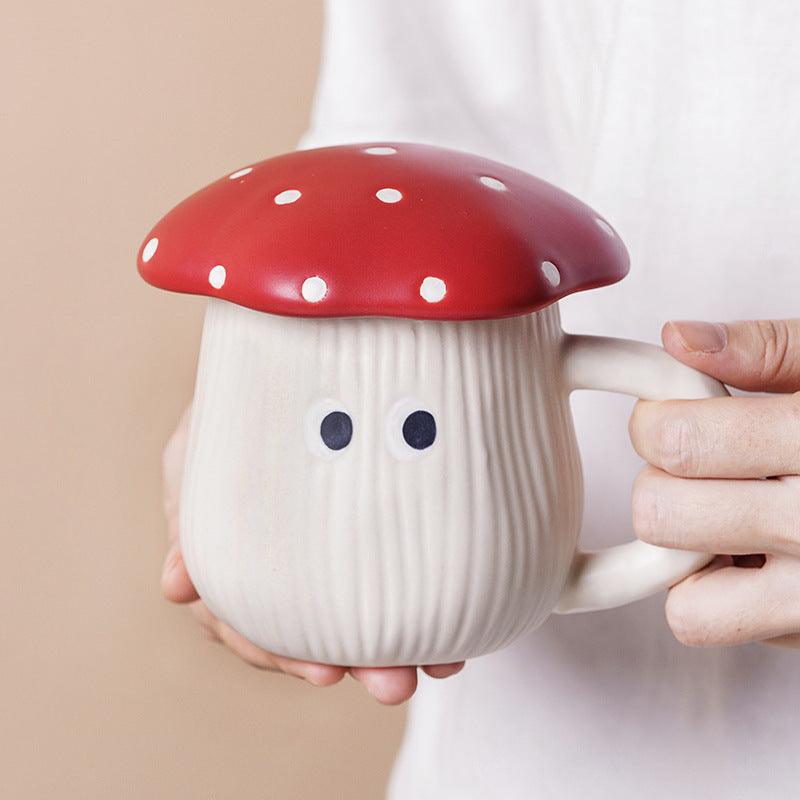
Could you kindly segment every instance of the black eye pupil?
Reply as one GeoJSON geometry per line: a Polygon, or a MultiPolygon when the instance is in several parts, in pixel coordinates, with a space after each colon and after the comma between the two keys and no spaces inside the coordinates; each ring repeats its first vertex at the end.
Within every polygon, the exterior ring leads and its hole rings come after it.
{"type": "Polygon", "coordinates": [[[332,450],[340,450],[346,447],[350,442],[352,438],[353,428],[352,420],[347,413],[340,411],[334,411],[327,414],[323,419],[320,426],[320,435],[325,445],[332,450]]]}
{"type": "Polygon", "coordinates": [[[432,414],[427,411],[421,410],[417,410],[406,417],[402,428],[403,438],[409,446],[417,450],[422,450],[431,446],[434,442],[436,435],[436,423],[432,414]]]}

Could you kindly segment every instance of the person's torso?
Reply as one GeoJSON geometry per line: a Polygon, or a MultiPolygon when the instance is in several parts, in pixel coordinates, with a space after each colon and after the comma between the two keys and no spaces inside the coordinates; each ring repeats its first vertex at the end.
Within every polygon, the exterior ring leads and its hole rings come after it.
{"type": "MultiPolygon", "coordinates": [[[[578,195],[611,221],[629,245],[632,273],[617,286],[573,296],[561,303],[565,329],[656,341],[665,320],[796,317],[800,296],[800,161],[797,142],[800,138],[800,9],[790,0],[724,2],[711,0],[564,0],[469,2],[338,0],[329,4],[323,68],[313,120],[302,146],[373,140],[422,141],[469,150],[524,168],[578,195]]],[[[545,626],[504,651],[475,660],[456,678],[421,685],[389,794],[394,798],[639,797],[786,798],[796,789],[791,765],[800,743],[797,721],[800,678],[796,653],[753,645],[726,650],[689,650],[674,641],[663,619],[663,597],[609,612],[549,619],[545,626]]],[[[631,537],[629,487],[640,465],[627,440],[628,399],[585,392],[573,404],[586,477],[585,544],[605,544],[631,537]]]]}

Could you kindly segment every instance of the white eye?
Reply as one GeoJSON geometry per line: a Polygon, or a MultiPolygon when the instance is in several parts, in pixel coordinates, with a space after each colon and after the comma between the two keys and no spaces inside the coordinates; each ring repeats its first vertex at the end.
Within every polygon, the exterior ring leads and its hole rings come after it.
{"type": "Polygon", "coordinates": [[[394,456],[401,460],[416,460],[425,456],[433,447],[437,439],[437,424],[435,415],[422,402],[412,398],[405,398],[396,402],[387,413],[385,434],[388,447],[394,456]]]}
{"type": "Polygon", "coordinates": [[[352,417],[341,402],[331,399],[324,399],[313,404],[306,415],[304,432],[306,443],[311,453],[325,460],[332,460],[344,452],[349,446],[353,437],[353,424],[352,417]]]}

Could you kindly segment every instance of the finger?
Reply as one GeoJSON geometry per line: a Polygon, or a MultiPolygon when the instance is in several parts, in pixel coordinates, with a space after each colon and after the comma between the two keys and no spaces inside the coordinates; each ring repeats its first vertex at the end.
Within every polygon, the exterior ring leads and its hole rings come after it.
{"type": "Polygon", "coordinates": [[[751,391],[792,392],[800,390],[800,319],[771,321],[745,321],[729,323],[711,323],[691,321],[667,322],[662,331],[662,338],[665,349],[676,358],[732,386],[751,391]]]}
{"type": "Polygon", "coordinates": [[[394,667],[376,668],[354,667],[350,669],[350,674],[365,687],[368,692],[380,702],[387,705],[396,705],[406,701],[412,696],[417,686],[417,675],[415,667],[394,667]]]}
{"type": "Polygon", "coordinates": [[[282,672],[302,678],[314,686],[325,687],[333,685],[342,680],[347,673],[347,669],[341,666],[312,662],[301,661],[278,655],[273,655],[274,663],[282,672]]]}
{"type": "Polygon", "coordinates": [[[218,621],[200,599],[190,604],[190,610],[198,623],[204,636],[208,639],[217,643],[222,643],[216,631],[218,621]]]}
{"type": "Polygon", "coordinates": [[[427,665],[422,667],[423,671],[432,678],[441,679],[449,677],[456,674],[462,670],[465,662],[462,661],[443,664],[427,665]]]}
{"type": "Polygon", "coordinates": [[[682,581],[670,591],[666,605],[667,621],[677,639],[688,646],[718,646],[773,639],[800,632],[800,566],[796,560],[783,557],[770,557],[762,569],[742,569],[731,566],[702,571],[682,581]]]}
{"type": "Polygon", "coordinates": [[[648,462],[672,474],[684,477],[757,478],[800,473],[800,394],[757,398],[714,398],[701,400],[652,402],[643,400],[636,404],[628,426],[635,450],[648,462]]]}
{"type": "Polygon", "coordinates": [[[169,549],[163,565],[161,580],[161,588],[163,596],[172,603],[189,603],[197,600],[199,596],[187,572],[180,547],[179,542],[174,542],[169,549]]]}
{"type": "Polygon", "coordinates": [[[275,656],[255,645],[221,620],[214,618],[213,623],[214,631],[220,640],[231,652],[250,665],[262,670],[283,671],[276,662],[275,656]]]}
{"type": "Polygon", "coordinates": [[[670,548],[736,555],[767,553],[800,556],[800,479],[796,476],[763,481],[751,480],[695,480],[674,477],[649,465],[641,471],[634,482],[632,497],[633,526],[638,537],[648,543],[670,548]]]}
{"type": "Polygon", "coordinates": [[[222,643],[240,658],[252,666],[265,670],[278,671],[303,679],[316,686],[330,686],[341,680],[346,673],[346,668],[338,666],[302,661],[271,653],[257,646],[225,623],[216,619],[215,630],[222,643]]]}

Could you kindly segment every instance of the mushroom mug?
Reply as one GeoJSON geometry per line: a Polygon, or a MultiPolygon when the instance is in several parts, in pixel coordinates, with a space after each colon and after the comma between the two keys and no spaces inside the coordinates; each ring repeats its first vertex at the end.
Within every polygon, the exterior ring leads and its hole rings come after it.
{"type": "Polygon", "coordinates": [[[653,400],[726,395],[724,386],[645,343],[562,332],[557,301],[568,294],[618,282],[628,271],[628,253],[610,224],[574,197],[520,170],[481,157],[425,145],[379,142],[297,151],[240,169],[183,201],[155,226],[138,253],[140,274],[156,287],[208,296],[181,502],[180,538],[187,569],[202,599],[216,615],[263,649],[294,658],[346,665],[381,666],[453,662],[497,650],[543,623],[549,615],[615,607],[663,590],[708,563],[712,555],[658,548],[636,540],[593,553],[577,549],[582,513],[582,474],[568,399],[574,389],[601,389],[653,400]]]}

